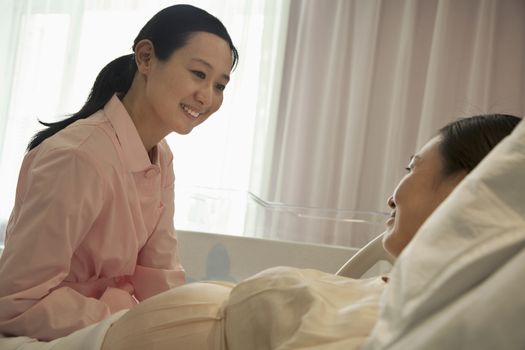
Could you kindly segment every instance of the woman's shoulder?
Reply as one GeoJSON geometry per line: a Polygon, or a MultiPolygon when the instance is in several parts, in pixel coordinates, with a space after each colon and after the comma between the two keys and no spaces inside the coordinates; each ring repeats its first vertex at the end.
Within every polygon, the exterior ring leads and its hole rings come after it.
{"type": "Polygon", "coordinates": [[[71,148],[81,148],[84,143],[91,142],[96,143],[110,138],[106,129],[109,123],[102,113],[98,112],[88,118],[78,120],[45,140],[42,144],[46,144],[44,148],[51,149],[60,148],[58,149],[71,148]]]}
{"type": "Polygon", "coordinates": [[[34,157],[39,158],[56,157],[61,155],[65,155],[83,159],[91,163],[114,162],[118,157],[115,145],[114,135],[108,130],[105,121],[94,116],[87,119],[78,121],[72,124],[45,140],[37,147],[31,151],[36,153],[34,157]]]}

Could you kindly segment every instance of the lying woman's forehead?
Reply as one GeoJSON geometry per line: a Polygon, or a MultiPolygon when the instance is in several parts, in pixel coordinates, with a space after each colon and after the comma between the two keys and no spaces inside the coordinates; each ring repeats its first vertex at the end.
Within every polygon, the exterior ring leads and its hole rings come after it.
{"type": "Polygon", "coordinates": [[[430,154],[438,154],[439,152],[440,145],[441,141],[441,137],[434,137],[425,144],[414,156],[414,158],[419,157],[419,158],[423,158],[429,155],[430,154]]]}

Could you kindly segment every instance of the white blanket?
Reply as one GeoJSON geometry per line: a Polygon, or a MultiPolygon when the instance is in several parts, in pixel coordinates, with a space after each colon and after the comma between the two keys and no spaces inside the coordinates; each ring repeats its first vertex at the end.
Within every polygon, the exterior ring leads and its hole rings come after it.
{"type": "Polygon", "coordinates": [[[521,122],[512,134],[496,147],[487,157],[458,187],[427,221],[399,258],[391,273],[391,283],[382,297],[382,309],[379,320],[363,349],[525,349],[525,294],[523,290],[525,275],[525,123],[521,122]]]}
{"type": "Polygon", "coordinates": [[[121,317],[127,310],[123,310],[98,323],[79,330],[65,337],[48,342],[40,342],[34,339],[27,337],[3,337],[0,334],[0,349],[3,350],[85,350],[100,350],[107,329],[111,326],[111,324],[121,317]]]}
{"type": "Polygon", "coordinates": [[[379,297],[387,284],[379,277],[357,280],[309,269],[299,269],[287,267],[276,267],[262,272],[240,283],[233,288],[225,308],[225,335],[228,350],[345,350],[358,349],[367,338],[377,318],[379,297]]]}

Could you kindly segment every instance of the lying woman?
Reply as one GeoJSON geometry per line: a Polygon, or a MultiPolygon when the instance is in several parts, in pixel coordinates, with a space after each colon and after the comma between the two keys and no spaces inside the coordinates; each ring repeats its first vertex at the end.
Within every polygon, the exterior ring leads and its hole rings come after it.
{"type": "Polygon", "coordinates": [[[380,314],[375,326],[362,350],[388,349],[393,350],[415,349],[436,350],[444,349],[509,350],[523,350],[525,342],[523,327],[525,320],[525,294],[522,289],[525,276],[525,200],[525,123],[521,122],[508,138],[499,144],[450,195],[425,222],[397,260],[389,274],[390,282],[380,300],[380,314]]]}
{"type": "MultiPolygon", "coordinates": [[[[200,282],[179,287],[147,300],[128,312],[111,326],[106,335],[102,349],[141,349],[149,347],[157,349],[170,349],[175,346],[190,349],[300,349],[304,348],[347,349],[361,346],[369,334],[377,318],[379,297],[386,285],[386,278],[375,278],[356,280],[312,270],[279,267],[266,270],[236,285],[217,282],[200,282]]],[[[507,115],[485,115],[458,120],[447,125],[417,153],[411,159],[405,175],[388,201],[392,211],[384,237],[384,247],[394,256],[400,255],[427,218],[490,151],[493,147],[510,133],[521,119],[507,115]]]]}

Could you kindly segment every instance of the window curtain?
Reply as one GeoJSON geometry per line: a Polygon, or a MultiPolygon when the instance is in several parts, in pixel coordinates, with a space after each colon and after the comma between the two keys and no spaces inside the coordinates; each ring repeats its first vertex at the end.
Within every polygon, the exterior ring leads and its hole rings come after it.
{"type": "MultiPolygon", "coordinates": [[[[520,0],[332,0],[216,1],[187,1],[204,8],[224,21],[241,53],[241,60],[227,89],[223,109],[188,136],[169,136],[175,156],[177,184],[250,190],[282,213],[274,216],[269,208],[263,218],[246,216],[244,225],[250,228],[262,221],[266,237],[359,246],[365,237],[354,237],[357,230],[349,228],[363,221],[375,221],[373,213],[387,210],[386,200],[401,177],[409,157],[447,122],[461,116],[494,112],[523,115],[525,103],[525,3],[520,0]],[[325,214],[337,220],[316,220],[325,214]]],[[[37,118],[48,121],[76,111],[83,102],[96,75],[105,64],[115,57],[129,52],[132,40],[145,21],[161,8],[174,3],[166,1],[13,0],[0,3],[0,224],[6,220],[11,209],[18,171],[28,139],[38,129],[37,118]],[[92,28],[101,28],[102,36],[92,28]]],[[[366,235],[379,233],[377,225],[366,235]]]]}
{"type": "Polygon", "coordinates": [[[54,121],[79,110],[86,98],[98,72],[114,58],[130,53],[133,40],[147,20],[162,8],[178,3],[188,3],[202,8],[216,16],[224,23],[240,53],[240,61],[226,90],[223,106],[213,117],[186,136],[171,135],[167,138],[173,151],[177,186],[196,186],[248,190],[256,130],[266,128],[264,118],[278,87],[283,45],[289,2],[284,0],[225,0],[221,1],[209,0],[175,2],[166,0],[105,1],[95,0],[2,0],[0,6],[0,144],[0,244],[5,225],[13,205],[17,177],[27,144],[34,133],[43,127],[36,120],[54,121]]]}
{"type": "MultiPolygon", "coordinates": [[[[261,196],[270,201],[300,206],[363,211],[387,211],[386,201],[403,175],[410,156],[437,132],[438,128],[459,117],[494,112],[524,115],[525,104],[525,2],[521,0],[338,0],[329,1],[291,0],[283,74],[272,144],[268,144],[268,153],[260,186],[261,196]]],[[[333,244],[350,244],[361,239],[352,236],[351,230],[334,222],[314,226],[303,222],[279,232],[278,238],[333,244]]],[[[279,227],[284,223],[274,221],[272,225],[279,227]]]]}

